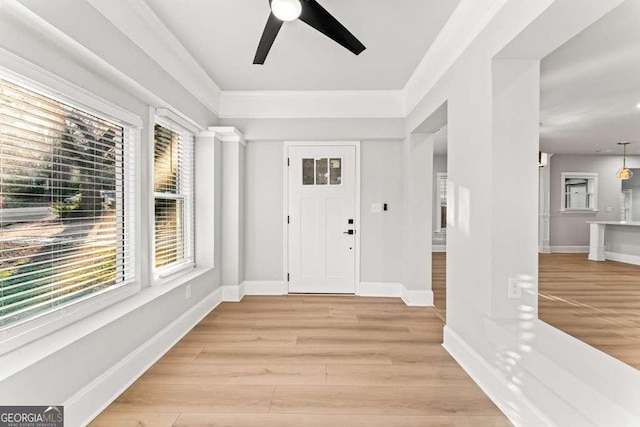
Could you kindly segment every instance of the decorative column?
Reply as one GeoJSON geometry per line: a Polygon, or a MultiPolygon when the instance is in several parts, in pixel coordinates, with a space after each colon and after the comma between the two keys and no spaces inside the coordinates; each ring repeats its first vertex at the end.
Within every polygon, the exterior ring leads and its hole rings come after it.
{"type": "Polygon", "coordinates": [[[405,265],[403,282],[402,297],[406,304],[412,306],[433,306],[432,280],[431,273],[432,245],[433,161],[433,135],[421,134],[412,134],[405,142],[404,162],[405,168],[406,210],[404,256],[405,265]]]}
{"type": "MultiPolygon", "coordinates": [[[[538,240],[539,217],[538,212],[539,199],[538,186],[539,177],[538,156],[539,151],[540,71],[539,62],[533,60],[501,59],[492,61],[492,140],[490,169],[492,174],[490,211],[491,237],[488,247],[491,257],[491,314],[493,318],[510,319],[520,319],[525,306],[528,313],[537,314],[538,240]],[[512,283],[517,283],[522,290],[522,298],[510,298],[509,290],[512,283]]],[[[474,210],[473,215],[483,214],[474,210]]]]}
{"type": "Polygon", "coordinates": [[[208,131],[213,133],[215,138],[222,143],[222,184],[221,217],[222,224],[221,237],[221,281],[224,301],[240,301],[244,295],[243,284],[244,222],[244,179],[245,147],[246,143],[242,134],[235,127],[210,127],[208,131]]]}

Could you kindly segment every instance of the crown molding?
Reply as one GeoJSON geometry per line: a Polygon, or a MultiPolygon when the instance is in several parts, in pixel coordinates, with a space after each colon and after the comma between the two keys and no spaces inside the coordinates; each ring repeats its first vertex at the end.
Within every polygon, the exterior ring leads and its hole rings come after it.
{"type": "Polygon", "coordinates": [[[402,90],[376,91],[222,91],[219,118],[402,118],[406,118],[469,46],[509,0],[462,0],[458,6],[402,90]]]}
{"type": "Polygon", "coordinates": [[[144,0],[113,1],[109,0],[86,0],[93,7],[126,36],[213,113],[219,115],[221,90],[170,30],[166,26],[144,0]]]}
{"type": "MultiPolygon", "coordinates": [[[[499,11],[510,0],[462,0],[402,90],[340,91],[223,91],[153,11],[145,0],[131,0],[115,2],[110,0],[85,0],[213,113],[220,118],[271,119],[313,119],[344,118],[355,119],[396,118],[405,119],[499,11]]],[[[80,52],[83,57],[89,57],[123,82],[157,106],[165,105],[158,97],[65,34],[67,47],[76,53],[80,52]]],[[[2,4],[27,9],[14,0],[5,0],[2,4]]],[[[52,26],[46,32],[61,32],[52,26]]],[[[60,39],[63,34],[56,34],[55,39],[60,39]]]]}
{"type": "Polygon", "coordinates": [[[405,116],[409,115],[418,104],[444,75],[509,0],[462,0],[459,4],[409,79],[403,90],[406,101],[405,110],[405,116]]]}
{"type": "Polygon", "coordinates": [[[294,118],[405,118],[404,97],[402,91],[393,91],[226,91],[222,92],[220,118],[251,118],[255,119],[294,118]]]}

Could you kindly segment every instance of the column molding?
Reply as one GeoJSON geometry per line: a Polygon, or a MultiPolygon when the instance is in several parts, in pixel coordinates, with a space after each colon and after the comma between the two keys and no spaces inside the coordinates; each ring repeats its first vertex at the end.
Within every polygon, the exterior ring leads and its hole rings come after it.
{"type": "Polygon", "coordinates": [[[200,136],[211,136],[221,142],[222,194],[220,211],[222,227],[221,234],[221,282],[227,300],[240,301],[244,295],[241,284],[244,280],[244,269],[243,265],[244,249],[244,187],[245,149],[246,143],[242,133],[236,127],[210,127],[200,136]]]}

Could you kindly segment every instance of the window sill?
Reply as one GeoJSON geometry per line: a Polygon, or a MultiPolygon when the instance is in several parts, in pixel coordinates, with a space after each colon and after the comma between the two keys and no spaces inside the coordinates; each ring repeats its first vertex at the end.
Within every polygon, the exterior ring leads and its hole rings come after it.
{"type": "Polygon", "coordinates": [[[179,287],[213,270],[209,267],[199,267],[184,273],[169,280],[161,286],[150,286],[123,300],[107,307],[89,316],[83,318],[48,335],[30,342],[7,353],[0,356],[0,381],[13,375],[91,334],[179,287]]]}
{"type": "Polygon", "coordinates": [[[563,213],[596,213],[600,211],[597,209],[562,209],[558,212],[563,213]]]}
{"type": "Polygon", "coordinates": [[[162,285],[166,283],[171,282],[175,280],[180,280],[181,277],[193,271],[195,267],[194,261],[190,261],[171,266],[167,268],[163,267],[154,271],[154,281],[151,286],[155,286],[162,285]]]}

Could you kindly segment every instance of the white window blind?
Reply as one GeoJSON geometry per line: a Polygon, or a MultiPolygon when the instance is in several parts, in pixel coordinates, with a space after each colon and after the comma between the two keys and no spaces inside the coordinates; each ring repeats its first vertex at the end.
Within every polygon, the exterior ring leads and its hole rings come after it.
{"type": "Polygon", "coordinates": [[[440,201],[439,199],[440,204],[446,206],[447,200],[447,175],[440,175],[439,178],[439,193],[440,201]]]}
{"type": "Polygon", "coordinates": [[[128,220],[132,197],[130,185],[132,181],[130,130],[122,125],[95,115],[0,78],[0,330],[64,307],[114,290],[133,280],[132,222],[128,220]]]}
{"type": "Polygon", "coordinates": [[[193,211],[194,176],[194,134],[171,121],[157,118],[154,130],[154,231],[155,236],[154,249],[154,263],[157,275],[162,277],[181,269],[193,266],[194,260],[193,211]]]}
{"type": "Polygon", "coordinates": [[[448,182],[446,173],[437,173],[437,195],[436,232],[445,232],[447,227],[447,198],[448,182]]]}

